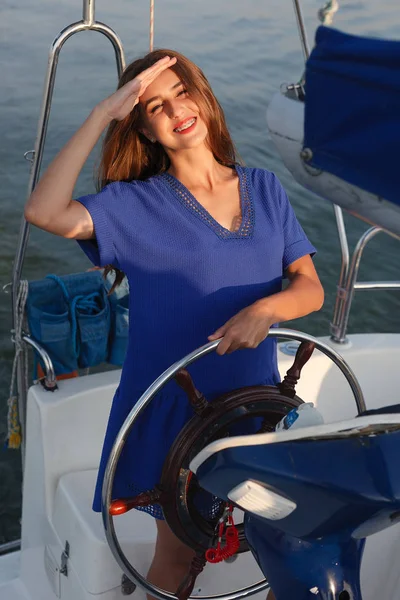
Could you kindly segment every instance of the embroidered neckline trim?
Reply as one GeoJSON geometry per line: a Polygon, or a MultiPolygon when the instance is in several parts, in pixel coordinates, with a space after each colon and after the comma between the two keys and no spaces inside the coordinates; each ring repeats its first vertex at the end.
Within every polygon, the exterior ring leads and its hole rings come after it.
{"type": "Polygon", "coordinates": [[[186,187],[177,179],[172,175],[168,173],[163,173],[160,176],[181,203],[210,227],[220,238],[225,239],[245,238],[252,237],[254,226],[254,211],[253,204],[249,188],[246,169],[238,165],[234,165],[239,178],[240,197],[242,217],[240,226],[237,230],[232,231],[224,227],[217,221],[212,216],[196,199],[186,187]]]}

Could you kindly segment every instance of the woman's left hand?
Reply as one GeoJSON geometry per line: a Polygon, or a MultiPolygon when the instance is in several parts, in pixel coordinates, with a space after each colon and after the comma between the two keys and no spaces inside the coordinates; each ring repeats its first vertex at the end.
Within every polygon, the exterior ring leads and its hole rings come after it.
{"type": "Polygon", "coordinates": [[[306,255],[295,261],[288,266],[285,273],[290,283],[284,290],[258,300],[253,304],[245,308],[236,314],[221,327],[208,337],[209,342],[223,337],[216,350],[217,354],[222,355],[243,348],[256,348],[267,336],[270,327],[274,324],[304,316],[322,307],[324,296],[323,289],[310,256],[306,255]]]}
{"type": "Polygon", "coordinates": [[[257,302],[243,309],[226,322],[223,326],[216,330],[212,335],[208,336],[208,341],[213,341],[219,338],[223,337],[216,350],[217,354],[221,355],[231,353],[238,349],[251,348],[256,348],[267,336],[270,327],[274,321],[268,316],[265,305],[257,302]]]}

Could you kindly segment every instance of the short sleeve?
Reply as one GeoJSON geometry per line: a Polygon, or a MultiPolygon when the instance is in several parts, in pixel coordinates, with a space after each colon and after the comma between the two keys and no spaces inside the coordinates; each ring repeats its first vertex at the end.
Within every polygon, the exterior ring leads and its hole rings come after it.
{"type": "Polygon", "coordinates": [[[316,253],[316,249],[309,241],[303,229],[298,221],[284,189],[275,175],[274,180],[279,201],[280,212],[284,241],[283,264],[283,271],[285,271],[292,263],[308,254],[312,256],[316,253]]]}
{"type": "Polygon", "coordinates": [[[81,203],[90,213],[94,225],[95,239],[87,240],[77,240],[78,244],[95,266],[102,267],[109,264],[116,266],[117,260],[114,241],[115,224],[117,215],[118,205],[116,194],[116,182],[106,186],[98,193],[77,198],[76,201],[81,203]]]}

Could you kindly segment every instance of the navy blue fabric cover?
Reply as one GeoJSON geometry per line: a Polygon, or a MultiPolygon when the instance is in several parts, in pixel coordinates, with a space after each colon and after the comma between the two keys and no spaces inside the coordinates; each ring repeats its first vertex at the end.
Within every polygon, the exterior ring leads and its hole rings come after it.
{"type": "Polygon", "coordinates": [[[306,89],[304,147],[310,148],[313,153],[312,165],[329,172],[349,182],[399,205],[400,199],[398,180],[400,145],[400,42],[354,36],[321,25],[316,32],[316,44],[306,66],[306,89]]]}

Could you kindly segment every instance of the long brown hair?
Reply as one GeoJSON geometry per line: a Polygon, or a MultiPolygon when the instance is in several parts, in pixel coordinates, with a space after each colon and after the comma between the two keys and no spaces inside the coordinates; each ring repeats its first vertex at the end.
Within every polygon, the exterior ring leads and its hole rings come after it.
{"type": "MultiPolygon", "coordinates": [[[[121,121],[114,120],[110,123],[104,141],[98,171],[98,189],[102,189],[105,185],[115,181],[143,180],[166,171],[171,164],[162,144],[150,142],[140,131],[144,126],[142,109],[140,103],[121,121]]],[[[125,70],[118,83],[118,89],[165,56],[176,57],[178,61],[170,68],[183,83],[191,99],[197,104],[201,116],[206,125],[208,132],[206,143],[216,160],[223,165],[230,166],[237,163],[237,153],[229,133],[222,108],[213,93],[210,84],[200,68],[180,53],[167,49],[158,49],[147,54],[131,63],[125,70]]],[[[106,265],[104,275],[115,270],[116,276],[110,292],[122,281],[124,274],[111,265],[106,265]]]]}

